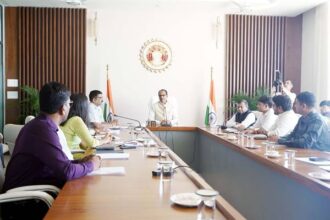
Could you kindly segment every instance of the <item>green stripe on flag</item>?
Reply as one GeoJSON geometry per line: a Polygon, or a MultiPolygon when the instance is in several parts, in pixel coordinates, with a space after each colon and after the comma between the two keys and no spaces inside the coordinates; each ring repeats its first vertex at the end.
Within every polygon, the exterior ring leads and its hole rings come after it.
{"type": "Polygon", "coordinates": [[[207,105],[205,117],[205,122],[204,120],[205,124],[205,125],[209,125],[209,116],[210,110],[209,105],[207,105]]]}

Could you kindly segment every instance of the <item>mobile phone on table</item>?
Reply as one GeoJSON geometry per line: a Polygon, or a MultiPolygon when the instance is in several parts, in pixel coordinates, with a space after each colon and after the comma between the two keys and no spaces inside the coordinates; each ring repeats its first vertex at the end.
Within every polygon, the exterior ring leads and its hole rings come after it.
{"type": "Polygon", "coordinates": [[[322,162],[329,161],[329,159],[320,157],[309,157],[309,160],[315,162],[322,162]]]}

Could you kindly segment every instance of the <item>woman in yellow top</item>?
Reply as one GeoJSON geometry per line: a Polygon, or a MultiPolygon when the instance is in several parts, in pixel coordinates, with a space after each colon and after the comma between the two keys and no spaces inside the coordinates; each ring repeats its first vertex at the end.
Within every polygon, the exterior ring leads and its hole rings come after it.
{"type": "Polygon", "coordinates": [[[88,109],[89,105],[87,97],[83,94],[72,94],[70,98],[73,102],[69,112],[67,120],[61,124],[61,128],[66,138],[70,150],[79,150],[81,149],[86,150],[93,147],[111,142],[111,136],[109,135],[100,140],[93,138],[90,133],[87,126],[89,124],[88,115],[88,109]]]}

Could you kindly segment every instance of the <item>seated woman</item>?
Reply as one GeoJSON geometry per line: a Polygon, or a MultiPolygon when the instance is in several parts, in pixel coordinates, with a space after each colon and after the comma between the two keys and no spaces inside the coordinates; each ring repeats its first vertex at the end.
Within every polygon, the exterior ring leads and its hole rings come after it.
{"type": "MultiPolygon", "coordinates": [[[[73,102],[69,112],[67,120],[61,124],[61,128],[66,138],[68,146],[71,150],[81,150],[79,149],[87,150],[93,147],[111,142],[111,136],[109,135],[105,136],[102,140],[98,140],[92,137],[88,129],[87,124],[89,123],[88,116],[88,108],[89,106],[87,97],[83,94],[72,94],[70,98],[73,102]]],[[[74,155],[74,158],[77,159],[83,155],[74,155]]],[[[91,151],[86,151],[89,152],[91,151]]]]}

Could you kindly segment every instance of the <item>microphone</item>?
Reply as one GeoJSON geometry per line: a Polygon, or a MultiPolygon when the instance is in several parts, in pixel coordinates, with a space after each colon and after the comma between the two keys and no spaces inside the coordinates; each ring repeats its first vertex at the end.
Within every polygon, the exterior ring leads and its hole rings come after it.
{"type": "Polygon", "coordinates": [[[113,120],[113,116],[114,116],[112,112],[109,112],[109,113],[106,119],[106,122],[111,123],[113,120]]]}
{"type": "Polygon", "coordinates": [[[143,127],[141,125],[140,121],[135,119],[122,116],[115,114],[112,115],[119,118],[121,118],[133,121],[137,122],[139,124],[136,128],[135,126],[135,129],[143,129],[143,127]]]}

